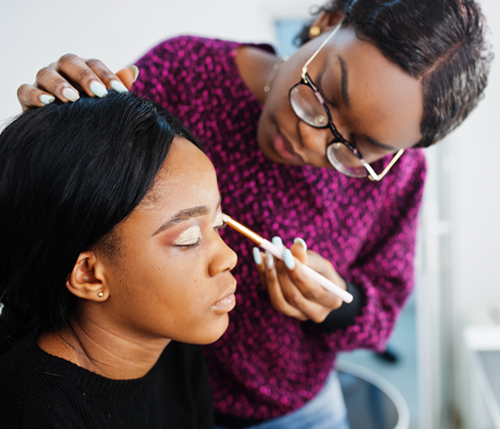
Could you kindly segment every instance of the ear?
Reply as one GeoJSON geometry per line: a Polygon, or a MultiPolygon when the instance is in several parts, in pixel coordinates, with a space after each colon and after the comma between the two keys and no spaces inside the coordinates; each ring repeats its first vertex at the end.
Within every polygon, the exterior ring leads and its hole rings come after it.
{"type": "Polygon", "coordinates": [[[343,21],[344,17],[344,12],[340,11],[335,12],[321,11],[316,17],[313,21],[310,28],[310,36],[315,37],[321,34],[338,25],[343,21]]]}
{"type": "Polygon", "coordinates": [[[87,251],[80,254],[68,279],[66,285],[67,289],[74,295],[80,298],[92,301],[102,302],[108,299],[109,295],[109,290],[106,284],[103,270],[104,268],[99,258],[96,257],[95,253],[91,251],[87,251]]]}

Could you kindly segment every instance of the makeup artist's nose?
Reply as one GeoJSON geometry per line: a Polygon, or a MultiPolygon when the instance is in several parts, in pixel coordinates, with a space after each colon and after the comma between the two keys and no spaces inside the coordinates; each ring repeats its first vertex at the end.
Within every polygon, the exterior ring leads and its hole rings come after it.
{"type": "Polygon", "coordinates": [[[299,131],[301,135],[303,144],[306,148],[324,156],[327,144],[331,141],[333,137],[332,132],[328,129],[321,129],[313,127],[309,125],[302,121],[299,121],[299,131]]]}
{"type": "Polygon", "coordinates": [[[209,264],[208,270],[211,277],[214,277],[219,274],[225,271],[229,271],[233,269],[237,262],[237,255],[231,248],[227,246],[220,236],[217,244],[217,248],[213,257],[209,264]]]}

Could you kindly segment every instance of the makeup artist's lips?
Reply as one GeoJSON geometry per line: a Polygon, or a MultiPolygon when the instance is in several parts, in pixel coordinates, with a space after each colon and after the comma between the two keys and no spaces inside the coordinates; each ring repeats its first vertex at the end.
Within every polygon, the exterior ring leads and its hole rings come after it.
{"type": "Polygon", "coordinates": [[[236,286],[233,286],[230,291],[226,292],[225,297],[212,305],[212,310],[219,313],[226,313],[231,311],[235,307],[236,303],[236,298],[234,294],[235,290],[236,290],[236,286]]]}
{"type": "Polygon", "coordinates": [[[304,163],[304,161],[294,150],[292,146],[288,140],[284,136],[277,127],[274,134],[272,142],[274,150],[278,155],[284,159],[291,161],[295,161],[300,163],[304,163]]]}

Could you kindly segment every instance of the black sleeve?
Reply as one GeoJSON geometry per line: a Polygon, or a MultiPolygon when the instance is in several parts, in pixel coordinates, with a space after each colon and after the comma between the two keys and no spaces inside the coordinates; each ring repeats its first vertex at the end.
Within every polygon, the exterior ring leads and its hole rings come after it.
{"type": "Polygon", "coordinates": [[[347,291],[352,294],[354,298],[352,302],[348,304],[344,302],[338,309],[331,311],[324,321],[315,325],[323,332],[330,333],[334,332],[339,329],[345,329],[350,326],[355,324],[355,317],[359,315],[364,304],[364,296],[360,287],[347,281],[347,291]]]}

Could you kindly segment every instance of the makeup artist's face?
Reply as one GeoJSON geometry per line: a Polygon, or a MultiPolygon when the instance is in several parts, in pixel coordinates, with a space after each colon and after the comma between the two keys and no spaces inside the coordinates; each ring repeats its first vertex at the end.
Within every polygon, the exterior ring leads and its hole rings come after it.
{"type": "Polygon", "coordinates": [[[121,242],[121,255],[109,262],[108,270],[109,298],[106,303],[108,312],[112,312],[113,321],[130,335],[143,339],[166,338],[188,343],[205,344],[217,340],[228,327],[228,312],[234,308],[236,282],[230,271],[236,265],[237,255],[220,239],[219,230],[223,225],[215,170],[208,158],[193,144],[181,138],[175,138],[163,169],[158,175],[154,186],[143,201],[117,229],[121,242]]]}
{"type": "MultiPolygon", "coordinates": [[[[421,138],[420,125],[423,113],[423,98],[421,82],[409,75],[389,60],[372,44],[359,39],[351,27],[340,29],[309,66],[309,74],[322,93],[329,107],[334,123],[342,136],[357,147],[367,162],[371,163],[402,148],[413,147],[421,138]]],[[[330,129],[316,129],[299,120],[291,108],[288,97],[290,88],[300,80],[302,67],[325,38],[329,32],[314,39],[300,48],[288,61],[282,64],[266,101],[259,126],[258,139],[260,147],[269,159],[282,163],[331,167],[325,156],[326,147],[333,137],[330,129]]]]}

